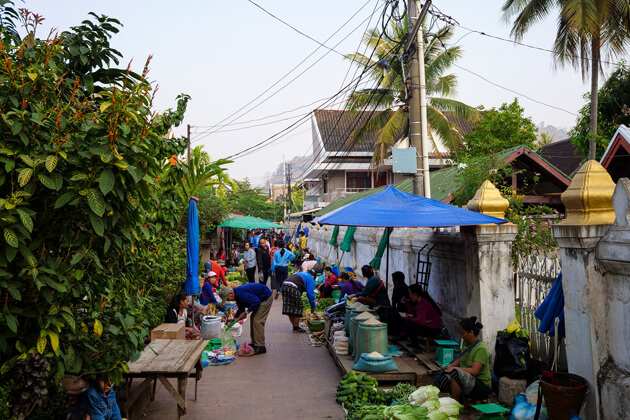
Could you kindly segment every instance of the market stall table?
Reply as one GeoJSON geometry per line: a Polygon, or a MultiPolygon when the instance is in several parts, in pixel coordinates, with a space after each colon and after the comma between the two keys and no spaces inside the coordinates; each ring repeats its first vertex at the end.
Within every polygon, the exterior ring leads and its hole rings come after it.
{"type": "Polygon", "coordinates": [[[137,361],[129,364],[129,372],[125,374],[127,381],[127,401],[125,405],[125,412],[127,416],[131,406],[150,385],[154,383],[152,398],[155,392],[155,384],[158,379],[178,404],[177,419],[186,414],[187,400],[187,380],[194,366],[195,370],[192,375],[195,379],[195,401],[197,394],[197,382],[201,377],[202,366],[201,361],[202,353],[209,342],[208,340],[175,340],[157,339],[148,344],[137,361]],[[129,396],[129,391],[133,378],[144,378],[142,384],[129,396]],[[177,391],[173,387],[167,378],[177,378],[177,391]]]}

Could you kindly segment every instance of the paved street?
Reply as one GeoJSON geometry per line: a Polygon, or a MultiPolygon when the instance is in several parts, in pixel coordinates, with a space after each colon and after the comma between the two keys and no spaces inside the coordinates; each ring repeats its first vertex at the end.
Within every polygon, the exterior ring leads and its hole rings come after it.
{"type": "MultiPolygon", "coordinates": [[[[260,420],[303,418],[308,419],[343,419],[342,407],[335,403],[335,394],[340,375],[327,349],[310,347],[307,334],[293,334],[287,317],[281,315],[281,298],[274,301],[266,326],[266,338],[267,354],[237,359],[229,365],[205,368],[198,386],[198,400],[194,401],[194,379],[188,381],[188,410],[185,419],[239,419],[250,418],[260,420]]],[[[148,407],[146,419],[161,419],[174,418],[176,414],[176,404],[163,386],[158,385],[155,401],[148,407]]],[[[245,323],[242,337],[237,338],[239,345],[249,340],[249,324],[245,323]]]]}

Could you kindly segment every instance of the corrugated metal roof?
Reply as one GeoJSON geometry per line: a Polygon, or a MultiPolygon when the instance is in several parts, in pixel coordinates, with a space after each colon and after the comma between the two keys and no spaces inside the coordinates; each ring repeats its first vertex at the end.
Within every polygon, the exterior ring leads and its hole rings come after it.
{"type": "MultiPolygon", "coordinates": [[[[547,165],[549,169],[553,169],[566,178],[570,183],[571,178],[546,160],[530,148],[524,145],[519,145],[497,153],[497,157],[504,160],[520,150],[523,152],[509,162],[515,162],[516,169],[523,170],[518,176],[520,181],[526,178],[531,179],[539,175],[538,171],[544,169],[536,162],[531,160],[528,156],[535,156],[544,162],[543,165],[547,165]],[[517,159],[520,157],[524,157],[524,159],[517,159]]],[[[436,171],[430,173],[431,183],[431,197],[436,200],[441,201],[447,198],[451,192],[457,188],[455,184],[458,168],[454,166],[436,171]]],[[[315,215],[320,216],[355,201],[368,196],[384,189],[383,187],[373,189],[364,191],[336,200],[325,207],[315,215]]],[[[562,192],[567,188],[562,181],[557,178],[553,177],[549,179],[541,179],[535,189],[535,194],[550,194],[562,192]]],[[[411,177],[393,185],[399,190],[412,193],[412,184],[411,177]]]]}
{"type": "Polygon", "coordinates": [[[369,138],[363,143],[357,142],[352,145],[348,144],[348,139],[353,131],[365,125],[370,118],[375,115],[375,112],[369,111],[361,111],[354,113],[341,110],[327,110],[317,109],[313,111],[315,118],[324,147],[327,152],[374,152],[375,136],[369,138]]]}

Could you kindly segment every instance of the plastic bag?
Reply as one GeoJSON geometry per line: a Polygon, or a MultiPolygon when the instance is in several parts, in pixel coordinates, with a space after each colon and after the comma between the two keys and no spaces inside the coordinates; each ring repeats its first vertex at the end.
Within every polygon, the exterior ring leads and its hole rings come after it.
{"type": "Polygon", "coordinates": [[[528,403],[535,404],[537,403],[538,396],[539,392],[540,382],[538,379],[531,384],[527,387],[526,392],[526,398],[528,403]]]}
{"type": "Polygon", "coordinates": [[[230,332],[225,329],[223,329],[222,328],[220,337],[221,339],[221,346],[225,354],[226,353],[230,351],[231,351],[233,355],[235,351],[236,353],[236,345],[234,339],[230,333],[230,332]]]}
{"type": "MultiPolygon", "coordinates": [[[[515,405],[510,416],[509,420],[533,420],[535,417],[536,407],[536,403],[532,404],[527,402],[520,402],[515,405]]],[[[539,420],[549,420],[549,418],[546,407],[542,406],[540,413],[539,420]]]]}
{"type": "Polygon", "coordinates": [[[250,347],[246,341],[239,349],[238,351],[238,355],[241,356],[251,356],[254,354],[254,350],[251,346],[250,347]]]}
{"type": "Polygon", "coordinates": [[[530,358],[529,340],[526,338],[517,337],[513,335],[497,335],[495,345],[495,360],[493,370],[497,377],[501,377],[506,376],[512,379],[523,379],[527,372],[530,358]]]}
{"type": "MultiPolygon", "coordinates": [[[[538,395],[539,386],[539,381],[534,381],[526,390],[526,395],[520,394],[515,395],[514,400],[514,405],[509,420],[533,420],[535,417],[538,395]]],[[[540,413],[539,420],[549,420],[548,413],[543,401],[540,413]]]]}

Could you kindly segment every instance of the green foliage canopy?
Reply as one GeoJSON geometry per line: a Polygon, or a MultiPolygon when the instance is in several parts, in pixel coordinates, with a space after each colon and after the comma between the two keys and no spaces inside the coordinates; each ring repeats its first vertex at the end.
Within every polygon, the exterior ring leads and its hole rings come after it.
{"type": "Polygon", "coordinates": [[[471,132],[464,137],[463,151],[464,155],[470,158],[483,157],[520,145],[525,145],[533,149],[536,141],[537,128],[530,118],[524,116],[524,110],[515,98],[511,104],[505,103],[498,108],[483,111],[483,107],[479,107],[483,114],[481,120],[471,132]]]}
{"type": "Polygon", "coordinates": [[[242,181],[236,181],[236,186],[227,196],[227,200],[230,212],[253,216],[268,220],[276,221],[282,219],[282,206],[273,204],[266,193],[265,195],[261,189],[252,187],[248,178],[242,181]]]}
{"type": "MultiPolygon", "coordinates": [[[[621,63],[610,76],[599,90],[598,109],[598,128],[596,138],[596,159],[600,159],[620,124],[630,125],[630,69],[626,63],[621,63]]],[[[590,95],[585,93],[584,97],[587,103],[580,109],[576,124],[569,134],[572,143],[578,147],[579,152],[585,156],[588,155],[590,134],[589,135],[591,106],[590,95]]]]}
{"type": "Polygon", "coordinates": [[[46,396],[46,387],[59,382],[66,372],[87,375],[105,371],[117,381],[144,346],[148,326],[161,322],[169,297],[178,291],[185,272],[185,241],[176,231],[184,206],[176,188],[189,168],[176,162],[169,164],[165,160],[184,151],[187,139],[165,139],[169,126],[181,124],[189,96],[180,95],[176,109],[156,115],[152,109],[153,88],[147,79],[148,61],[141,75],[115,66],[120,55],[108,42],[120,25],[117,20],[96,15],[57,37],[40,40],[33,37],[36,17],[25,10],[21,15],[34,29],[23,41],[12,32],[0,27],[0,139],[0,295],[4,301],[0,313],[0,379],[14,378],[13,414],[27,416],[46,396]],[[38,365],[53,381],[42,386],[29,378],[28,364],[38,365]]]}

